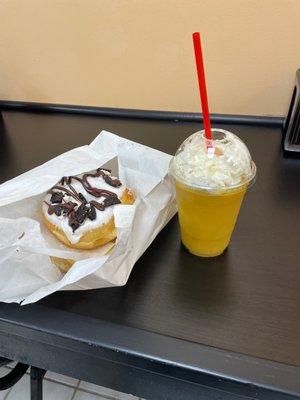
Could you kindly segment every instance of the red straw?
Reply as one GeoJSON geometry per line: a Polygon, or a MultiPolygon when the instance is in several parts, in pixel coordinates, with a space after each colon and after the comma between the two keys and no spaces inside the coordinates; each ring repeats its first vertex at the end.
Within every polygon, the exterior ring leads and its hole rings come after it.
{"type": "Polygon", "coordinates": [[[212,142],[212,137],[210,120],[208,103],[206,85],[204,67],[202,51],[200,33],[196,31],[193,35],[193,41],[194,45],[195,57],[197,69],[199,88],[201,104],[202,109],[203,121],[205,132],[205,136],[208,140],[207,147],[211,147],[212,145],[211,140],[212,142]]]}

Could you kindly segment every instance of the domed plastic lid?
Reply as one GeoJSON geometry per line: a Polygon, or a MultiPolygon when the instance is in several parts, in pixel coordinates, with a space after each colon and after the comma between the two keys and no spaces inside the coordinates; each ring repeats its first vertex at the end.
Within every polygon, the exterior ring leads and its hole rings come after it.
{"type": "Polygon", "coordinates": [[[174,179],[186,185],[213,192],[224,191],[246,185],[249,186],[254,180],[256,173],[256,167],[246,146],[237,136],[230,132],[220,129],[212,129],[212,147],[207,149],[207,141],[204,131],[197,132],[186,139],[182,144],[176,153],[170,165],[170,172],[174,179]]]}

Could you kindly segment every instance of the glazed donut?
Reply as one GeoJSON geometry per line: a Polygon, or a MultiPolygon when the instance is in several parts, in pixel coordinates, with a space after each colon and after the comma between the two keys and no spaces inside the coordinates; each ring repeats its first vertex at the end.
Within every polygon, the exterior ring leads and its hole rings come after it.
{"type": "MultiPolygon", "coordinates": [[[[120,180],[112,176],[110,170],[99,168],[94,172],[75,176],[63,177],[58,184],[54,185],[49,191],[43,201],[42,210],[43,221],[47,227],[61,242],[67,246],[78,249],[94,249],[116,239],[116,231],[114,221],[113,210],[116,204],[133,204],[135,200],[133,192],[120,182],[120,180]]],[[[63,270],[69,269],[74,260],[65,260],[52,257],[51,260],[57,265],[59,259],[59,268],[63,270]]]]}
{"type": "Polygon", "coordinates": [[[50,256],[50,258],[51,262],[59,268],[61,272],[66,273],[73,265],[75,261],[71,259],[65,259],[57,257],[50,256]]]}
{"type": "MultiPolygon", "coordinates": [[[[65,273],[72,267],[75,262],[75,260],[71,259],[65,259],[57,257],[51,256],[50,257],[51,262],[59,268],[61,272],[65,273]]],[[[108,248],[110,249],[104,254],[108,254],[112,251],[114,244],[114,243],[113,241],[113,246],[108,248]]]]}

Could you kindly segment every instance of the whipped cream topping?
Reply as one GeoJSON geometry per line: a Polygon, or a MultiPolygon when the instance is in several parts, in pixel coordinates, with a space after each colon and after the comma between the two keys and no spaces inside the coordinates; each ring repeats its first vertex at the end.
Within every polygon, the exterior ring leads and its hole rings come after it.
{"type": "Polygon", "coordinates": [[[172,161],[170,170],[173,177],[187,185],[210,191],[226,190],[228,188],[233,188],[248,183],[254,178],[256,171],[255,165],[246,146],[237,136],[230,132],[219,129],[212,129],[213,135],[213,149],[207,150],[206,140],[204,136],[204,131],[197,132],[185,140],[176,153],[172,161]]]}
{"type": "MultiPolygon", "coordinates": [[[[76,244],[85,233],[89,231],[97,228],[109,222],[109,221],[113,216],[113,212],[115,205],[110,206],[101,211],[96,208],[95,210],[96,214],[96,218],[93,220],[86,218],[84,222],[74,231],[70,225],[68,218],[64,215],[49,214],[48,212],[51,196],[50,192],[45,198],[43,203],[42,210],[45,217],[53,224],[60,228],[65,234],[68,239],[72,244],[76,244]]],[[[107,183],[105,181],[102,176],[97,177],[88,177],[87,180],[93,188],[102,189],[116,194],[120,200],[126,188],[123,184],[118,187],[113,187],[107,183]]],[[[76,191],[78,193],[82,193],[86,200],[89,202],[94,200],[100,203],[104,202],[105,197],[96,197],[86,191],[80,182],[72,179],[72,186],[76,191]]],[[[70,201],[77,204],[78,206],[82,203],[65,193],[62,200],[66,203],[70,201]]],[[[112,179],[118,179],[114,177],[109,174],[112,179]]],[[[65,183],[62,187],[68,187],[65,183]]],[[[83,174],[77,177],[82,178],[83,174]]]]}

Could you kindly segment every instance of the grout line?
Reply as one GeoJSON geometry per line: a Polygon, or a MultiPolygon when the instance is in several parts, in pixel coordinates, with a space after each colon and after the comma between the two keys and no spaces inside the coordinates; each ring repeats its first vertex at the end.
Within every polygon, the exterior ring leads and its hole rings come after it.
{"type": "Polygon", "coordinates": [[[78,390],[79,386],[81,382],[79,379],[78,382],[75,388],[72,396],[70,400],[73,400],[78,390]]]}
{"type": "Polygon", "coordinates": [[[78,385],[78,383],[75,385],[71,385],[71,384],[60,381],[50,378],[46,377],[48,378],[44,378],[44,380],[52,382],[60,385],[69,387],[74,388],[76,389],[78,385]]]}
{"type": "MultiPolygon", "coordinates": [[[[92,390],[87,389],[83,388],[79,388],[80,390],[81,391],[85,393],[92,394],[101,398],[108,400],[119,400],[114,397],[109,395],[103,394],[98,393],[92,390]]],[[[146,400],[138,397],[136,397],[136,400],[146,400]]],[[[124,392],[120,392],[118,393],[122,393],[124,392]]]]}
{"type": "Polygon", "coordinates": [[[6,400],[8,397],[13,387],[11,387],[8,391],[3,400],[6,400]]]}
{"type": "Polygon", "coordinates": [[[80,390],[81,391],[85,393],[92,394],[101,398],[108,400],[116,400],[116,398],[108,395],[98,393],[92,390],[87,389],[83,388],[79,388],[80,390]]]}

